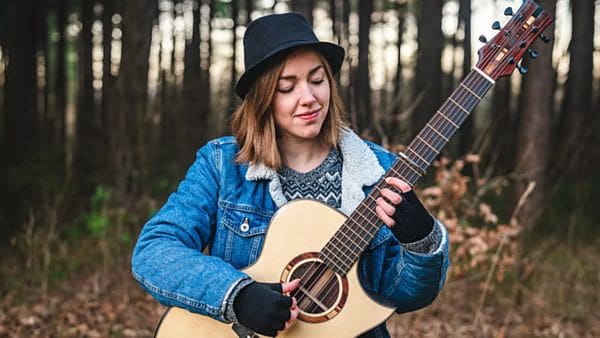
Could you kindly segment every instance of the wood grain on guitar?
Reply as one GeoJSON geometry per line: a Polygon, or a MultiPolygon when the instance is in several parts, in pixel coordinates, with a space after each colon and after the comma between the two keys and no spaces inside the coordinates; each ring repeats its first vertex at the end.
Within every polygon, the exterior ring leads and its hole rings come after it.
{"type": "MultiPolygon", "coordinates": [[[[269,282],[278,281],[283,282],[301,278],[301,286],[291,294],[297,299],[301,314],[292,327],[280,333],[277,337],[354,337],[382,323],[394,313],[394,309],[377,303],[370,298],[361,287],[356,268],[357,261],[382,225],[375,211],[375,202],[381,190],[387,187],[383,177],[371,192],[348,217],[320,202],[305,200],[295,200],[280,208],[271,220],[260,257],[253,265],[243,270],[256,280],[269,282]]],[[[416,183],[452,136],[499,77],[510,75],[517,67],[523,74],[526,70],[517,64],[526,52],[533,56],[529,46],[539,37],[546,40],[542,33],[553,20],[543,8],[531,0],[526,0],[516,13],[508,12],[512,17],[486,45],[479,50],[479,60],[473,69],[427,123],[384,177],[392,176],[399,177],[411,185],[416,183]]],[[[180,308],[171,308],[163,316],[155,333],[155,337],[235,337],[254,338],[259,336],[239,325],[225,324],[202,315],[194,314],[180,308]]]]}

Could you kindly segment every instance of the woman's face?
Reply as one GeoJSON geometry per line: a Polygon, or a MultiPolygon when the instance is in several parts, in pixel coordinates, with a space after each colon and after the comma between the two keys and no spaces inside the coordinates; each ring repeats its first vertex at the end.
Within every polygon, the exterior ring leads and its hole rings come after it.
{"type": "Polygon", "coordinates": [[[288,141],[300,142],[315,139],[319,134],[328,112],[330,99],[330,85],[320,58],[316,52],[311,50],[299,50],[291,55],[286,63],[278,80],[276,92],[272,104],[272,108],[279,137],[284,138],[288,141]]]}

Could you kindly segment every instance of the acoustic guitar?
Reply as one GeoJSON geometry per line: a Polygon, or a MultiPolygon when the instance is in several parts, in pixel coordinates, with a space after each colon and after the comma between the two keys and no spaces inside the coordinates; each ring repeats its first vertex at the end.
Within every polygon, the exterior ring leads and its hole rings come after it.
{"type": "MultiPolygon", "coordinates": [[[[375,212],[376,199],[386,185],[384,178],[390,176],[399,177],[413,186],[426,170],[455,132],[499,77],[510,75],[517,67],[522,74],[527,70],[517,64],[527,51],[534,58],[537,54],[528,47],[539,37],[547,43],[549,39],[540,33],[553,22],[551,16],[540,6],[531,0],[526,0],[515,14],[507,7],[505,14],[512,17],[502,29],[497,21],[492,27],[500,31],[478,51],[479,58],[477,63],[456,89],[427,123],[394,164],[349,217],[322,203],[309,200],[293,200],[278,210],[271,220],[260,258],[243,271],[258,281],[278,281],[285,282],[300,278],[302,283],[292,294],[298,301],[300,313],[292,327],[279,333],[279,337],[354,337],[382,323],[394,313],[394,309],[375,302],[362,290],[357,271],[357,261],[383,224],[375,212]]],[[[164,314],[155,332],[155,337],[261,337],[242,326],[222,323],[207,316],[192,313],[180,308],[170,308],[164,314]]]]}

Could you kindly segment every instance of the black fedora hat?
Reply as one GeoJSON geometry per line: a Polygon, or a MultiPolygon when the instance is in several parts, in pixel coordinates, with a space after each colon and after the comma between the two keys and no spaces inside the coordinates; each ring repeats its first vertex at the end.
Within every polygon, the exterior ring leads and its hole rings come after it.
{"type": "Polygon", "coordinates": [[[319,41],[305,17],[297,13],[286,13],[284,14],[274,14],[261,17],[251,22],[248,26],[243,39],[244,47],[244,55],[245,73],[241,76],[236,85],[236,94],[243,99],[251,86],[260,74],[267,69],[269,60],[295,47],[302,46],[310,46],[321,53],[329,63],[334,74],[338,72],[341,67],[345,53],[343,48],[335,44],[319,41]]]}

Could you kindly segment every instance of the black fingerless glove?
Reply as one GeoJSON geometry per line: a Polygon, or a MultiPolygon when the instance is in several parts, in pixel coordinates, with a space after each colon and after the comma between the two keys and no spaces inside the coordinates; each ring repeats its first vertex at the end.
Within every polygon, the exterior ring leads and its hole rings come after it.
{"type": "Polygon", "coordinates": [[[403,198],[400,204],[396,205],[396,210],[393,216],[395,223],[391,229],[397,239],[402,243],[412,243],[423,239],[429,235],[433,229],[434,223],[434,219],[425,208],[412,189],[407,192],[402,194],[403,198]]]}
{"type": "Polygon", "coordinates": [[[234,299],[233,304],[234,311],[240,323],[250,329],[257,333],[273,337],[277,334],[277,331],[284,329],[286,320],[289,320],[291,315],[290,308],[292,304],[292,298],[282,294],[282,288],[281,284],[271,284],[255,282],[242,288],[234,299]]]}

